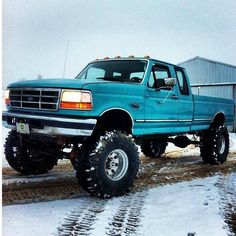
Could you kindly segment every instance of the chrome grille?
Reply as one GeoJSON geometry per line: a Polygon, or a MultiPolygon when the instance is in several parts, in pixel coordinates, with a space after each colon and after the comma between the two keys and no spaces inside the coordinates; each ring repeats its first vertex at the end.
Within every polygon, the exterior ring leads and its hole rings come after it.
{"type": "Polygon", "coordinates": [[[10,89],[10,107],[13,108],[31,109],[44,110],[50,110],[54,111],[58,109],[60,90],[61,89],[40,88],[18,88],[14,89],[10,89]]]}

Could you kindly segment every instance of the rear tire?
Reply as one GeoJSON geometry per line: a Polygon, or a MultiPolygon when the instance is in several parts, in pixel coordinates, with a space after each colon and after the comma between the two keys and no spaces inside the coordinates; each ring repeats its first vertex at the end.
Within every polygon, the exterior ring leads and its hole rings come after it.
{"type": "Polygon", "coordinates": [[[18,172],[27,175],[33,175],[46,173],[50,170],[58,163],[56,158],[46,154],[40,154],[39,149],[45,149],[49,148],[49,144],[45,145],[44,143],[34,143],[26,142],[22,136],[22,142],[21,144],[20,139],[16,132],[17,131],[10,131],[8,137],[6,138],[5,149],[5,153],[6,159],[11,167],[18,172]]]}
{"type": "Polygon", "coordinates": [[[229,135],[227,129],[227,127],[220,125],[220,126],[211,128],[207,131],[205,133],[202,138],[202,144],[200,148],[201,156],[203,158],[203,162],[209,164],[214,164],[212,165],[220,164],[224,163],[227,159],[227,158],[229,151],[229,135]]]}
{"type": "Polygon", "coordinates": [[[105,135],[100,137],[93,145],[82,151],[82,155],[75,159],[75,165],[78,181],[82,188],[91,194],[101,198],[108,198],[121,195],[129,191],[133,184],[136,175],[138,171],[139,163],[137,148],[131,138],[118,131],[110,131],[105,133],[105,135]]]}
{"type": "Polygon", "coordinates": [[[167,142],[166,141],[158,140],[144,140],[141,145],[141,149],[144,155],[148,157],[155,158],[159,158],[165,151],[167,146],[167,142]]]}

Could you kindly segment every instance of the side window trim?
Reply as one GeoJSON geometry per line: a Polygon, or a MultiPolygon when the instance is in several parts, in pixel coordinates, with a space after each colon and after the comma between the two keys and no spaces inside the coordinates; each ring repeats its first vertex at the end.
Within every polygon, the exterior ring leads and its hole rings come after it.
{"type": "Polygon", "coordinates": [[[154,70],[154,68],[155,64],[152,68],[152,72],[154,80],[154,85],[155,85],[154,89],[158,88],[157,87],[157,80],[154,70]]]}

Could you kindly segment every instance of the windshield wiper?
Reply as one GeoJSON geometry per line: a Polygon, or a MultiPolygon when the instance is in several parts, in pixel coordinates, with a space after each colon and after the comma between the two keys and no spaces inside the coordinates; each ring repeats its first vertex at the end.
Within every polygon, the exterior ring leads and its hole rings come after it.
{"type": "Polygon", "coordinates": [[[126,82],[130,82],[128,83],[136,82],[140,82],[143,80],[139,78],[134,77],[136,78],[126,79],[125,79],[110,77],[99,77],[95,79],[104,80],[111,81],[126,82]]]}

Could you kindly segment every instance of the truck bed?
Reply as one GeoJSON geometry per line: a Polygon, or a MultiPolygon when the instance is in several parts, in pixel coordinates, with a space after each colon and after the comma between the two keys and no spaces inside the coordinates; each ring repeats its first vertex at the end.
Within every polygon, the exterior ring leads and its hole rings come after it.
{"type": "Polygon", "coordinates": [[[233,100],[229,99],[215,97],[198,95],[193,95],[194,112],[193,113],[193,120],[191,128],[191,131],[208,129],[211,122],[215,116],[218,112],[224,113],[225,117],[225,125],[231,125],[234,119],[234,105],[233,100]]]}

